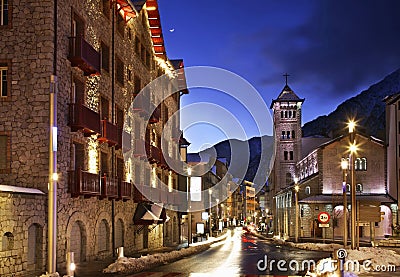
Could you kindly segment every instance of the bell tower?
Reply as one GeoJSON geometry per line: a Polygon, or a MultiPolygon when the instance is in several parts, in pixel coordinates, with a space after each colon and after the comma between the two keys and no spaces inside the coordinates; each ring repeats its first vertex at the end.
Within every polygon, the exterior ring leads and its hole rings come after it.
{"type": "Polygon", "coordinates": [[[293,183],[293,178],[296,172],[296,164],[301,158],[301,142],[302,134],[301,125],[302,117],[301,110],[304,99],[299,98],[287,84],[287,79],[288,75],[286,73],[286,84],[277,98],[273,100],[270,107],[273,111],[274,128],[275,132],[276,154],[274,167],[272,192],[275,196],[277,192],[293,183]]]}

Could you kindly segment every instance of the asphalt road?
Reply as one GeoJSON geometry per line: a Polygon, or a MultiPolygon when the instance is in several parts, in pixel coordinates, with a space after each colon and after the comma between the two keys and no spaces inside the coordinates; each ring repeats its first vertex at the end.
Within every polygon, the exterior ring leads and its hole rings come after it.
{"type": "Polygon", "coordinates": [[[154,268],[149,272],[144,272],[132,276],[225,276],[268,275],[278,275],[282,276],[295,275],[300,275],[306,271],[309,264],[315,263],[320,259],[331,256],[329,252],[310,251],[276,245],[269,241],[260,239],[249,234],[244,234],[241,229],[236,228],[226,240],[216,244],[206,251],[196,255],[185,258],[175,262],[154,268]],[[170,273],[166,275],[162,273],[170,273]]]}

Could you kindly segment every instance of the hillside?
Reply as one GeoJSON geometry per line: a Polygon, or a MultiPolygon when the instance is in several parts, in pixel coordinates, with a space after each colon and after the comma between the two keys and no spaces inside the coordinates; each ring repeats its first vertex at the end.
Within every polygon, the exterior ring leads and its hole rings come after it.
{"type": "Polygon", "coordinates": [[[348,120],[348,118],[355,117],[360,130],[367,135],[371,135],[383,139],[385,135],[385,104],[383,100],[386,96],[400,92],[400,69],[399,69],[387,76],[381,81],[371,86],[366,90],[340,104],[333,112],[328,115],[321,116],[303,125],[303,136],[321,135],[334,137],[344,131],[345,124],[348,120]]]}

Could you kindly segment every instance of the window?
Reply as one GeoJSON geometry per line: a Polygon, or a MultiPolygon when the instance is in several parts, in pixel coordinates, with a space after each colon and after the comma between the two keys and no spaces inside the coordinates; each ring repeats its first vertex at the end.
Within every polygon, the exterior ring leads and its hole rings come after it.
{"type": "Polygon", "coordinates": [[[363,185],[360,183],[359,182],[356,186],[356,192],[362,192],[363,190],[363,185]]]}
{"type": "Polygon", "coordinates": [[[292,113],[294,119],[295,117],[296,119],[296,111],[293,111],[293,115],[292,113]]]}
{"type": "Polygon", "coordinates": [[[108,153],[102,152],[101,153],[101,171],[102,175],[104,174],[108,176],[109,176],[109,165],[108,163],[109,157],[108,153]]]}
{"type": "Polygon", "coordinates": [[[294,156],[293,158],[293,151],[290,151],[289,155],[290,153],[290,160],[293,160],[294,156]]]}
{"type": "Polygon", "coordinates": [[[124,85],[124,64],[120,58],[117,58],[116,61],[116,78],[117,82],[119,82],[123,87],[124,85]]]}
{"type": "Polygon", "coordinates": [[[0,135],[0,173],[8,173],[10,169],[10,139],[8,135],[0,135]]]}
{"type": "Polygon", "coordinates": [[[284,112],[282,110],[281,112],[281,118],[285,117],[284,116],[284,112]]]}
{"type": "Polygon", "coordinates": [[[6,97],[9,95],[8,88],[9,90],[8,83],[8,67],[6,66],[2,66],[2,64],[0,64],[0,97],[6,97]]]}
{"type": "Polygon", "coordinates": [[[285,139],[285,131],[282,131],[282,139],[285,139]]]}
{"type": "Polygon", "coordinates": [[[351,189],[351,188],[350,184],[347,184],[346,187],[346,192],[349,193],[350,193],[351,189]]]}
{"type": "Polygon", "coordinates": [[[139,94],[141,89],[141,80],[136,74],[134,77],[134,94],[139,94]]]}
{"type": "Polygon", "coordinates": [[[117,13],[117,32],[123,37],[124,37],[125,25],[124,19],[123,18],[121,14],[119,13],[117,13]]]}
{"type": "Polygon", "coordinates": [[[289,111],[289,118],[293,117],[292,116],[292,111],[289,111]]]}
{"type": "Polygon", "coordinates": [[[285,118],[289,117],[288,116],[288,112],[286,110],[285,112],[285,118]]]}
{"type": "Polygon", "coordinates": [[[106,70],[108,73],[110,69],[110,49],[105,43],[101,42],[101,55],[102,69],[106,70]]]}
{"type": "Polygon", "coordinates": [[[100,109],[101,115],[101,119],[105,120],[109,120],[109,114],[110,116],[109,107],[109,102],[106,98],[102,97],[101,98],[101,111],[100,109]]]}
{"type": "Polygon", "coordinates": [[[284,160],[288,160],[288,151],[284,151],[284,160]]]}
{"type": "Polygon", "coordinates": [[[80,169],[84,169],[85,151],[84,146],[83,144],[74,142],[73,144],[74,146],[74,163],[75,161],[74,168],[75,170],[80,169]]]}
{"type": "Polygon", "coordinates": [[[110,19],[110,14],[111,10],[110,1],[108,0],[102,0],[102,11],[105,16],[109,19],[110,19]]]}
{"type": "Polygon", "coordinates": [[[295,139],[295,132],[296,131],[292,130],[292,139],[295,139]]]}
{"type": "Polygon", "coordinates": [[[131,69],[127,69],[127,78],[130,83],[132,80],[132,70],[131,69]]]}
{"type": "Polygon", "coordinates": [[[287,139],[290,139],[290,131],[287,131],[286,134],[287,139]]]}
{"type": "Polygon", "coordinates": [[[364,156],[363,158],[356,158],[354,165],[356,171],[366,171],[367,169],[367,160],[364,156]]]}
{"type": "Polygon", "coordinates": [[[311,193],[311,189],[310,186],[306,186],[305,190],[305,194],[308,195],[312,194],[311,193]]]}
{"type": "Polygon", "coordinates": [[[72,86],[72,103],[77,103],[84,104],[84,95],[85,87],[84,83],[77,79],[73,79],[72,86]]]}
{"type": "Polygon", "coordinates": [[[9,7],[8,0],[0,0],[0,25],[5,26],[3,25],[8,25],[9,21],[9,7]]]}
{"type": "Polygon", "coordinates": [[[135,53],[138,55],[140,55],[140,41],[138,37],[136,36],[135,35],[135,40],[134,44],[135,48],[135,53]]]}
{"type": "Polygon", "coordinates": [[[2,242],[2,251],[12,250],[14,247],[14,237],[12,233],[11,232],[7,232],[3,235],[2,242]]]}

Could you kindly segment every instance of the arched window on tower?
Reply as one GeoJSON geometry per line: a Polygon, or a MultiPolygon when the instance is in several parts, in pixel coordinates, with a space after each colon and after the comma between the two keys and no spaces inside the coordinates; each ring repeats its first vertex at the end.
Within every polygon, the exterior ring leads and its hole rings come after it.
{"type": "Polygon", "coordinates": [[[282,139],[285,139],[285,131],[282,131],[282,139]]]}
{"type": "Polygon", "coordinates": [[[284,111],[281,111],[281,118],[285,117],[284,116],[284,111]]]}
{"type": "Polygon", "coordinates": [[[288,160],[288,151],[284,151],[284,160],[288,160]]]}
{"type": "Polygon", "coordinates": [[[286,138],[289,139],[290,139],[290,131],[286,131],[286,138]]]}
{"type": "Polygon", "coordinates": [[[293,160],[294,158],[293,151],[290,151],[289,155],[290,153],[290,160],[293,160]]]}
{"type": "Polygon", "coordinates": [[[288,116],[288,111],[285,111],[285,118],[289,117],[288,116]]]}
{"type": "Polygon", "coordinates": [[[292,174],[288,172],[287,174],[286,172],[286,185],[289,186],[292,182],[293,181],[292,178],[292,174]]]}

